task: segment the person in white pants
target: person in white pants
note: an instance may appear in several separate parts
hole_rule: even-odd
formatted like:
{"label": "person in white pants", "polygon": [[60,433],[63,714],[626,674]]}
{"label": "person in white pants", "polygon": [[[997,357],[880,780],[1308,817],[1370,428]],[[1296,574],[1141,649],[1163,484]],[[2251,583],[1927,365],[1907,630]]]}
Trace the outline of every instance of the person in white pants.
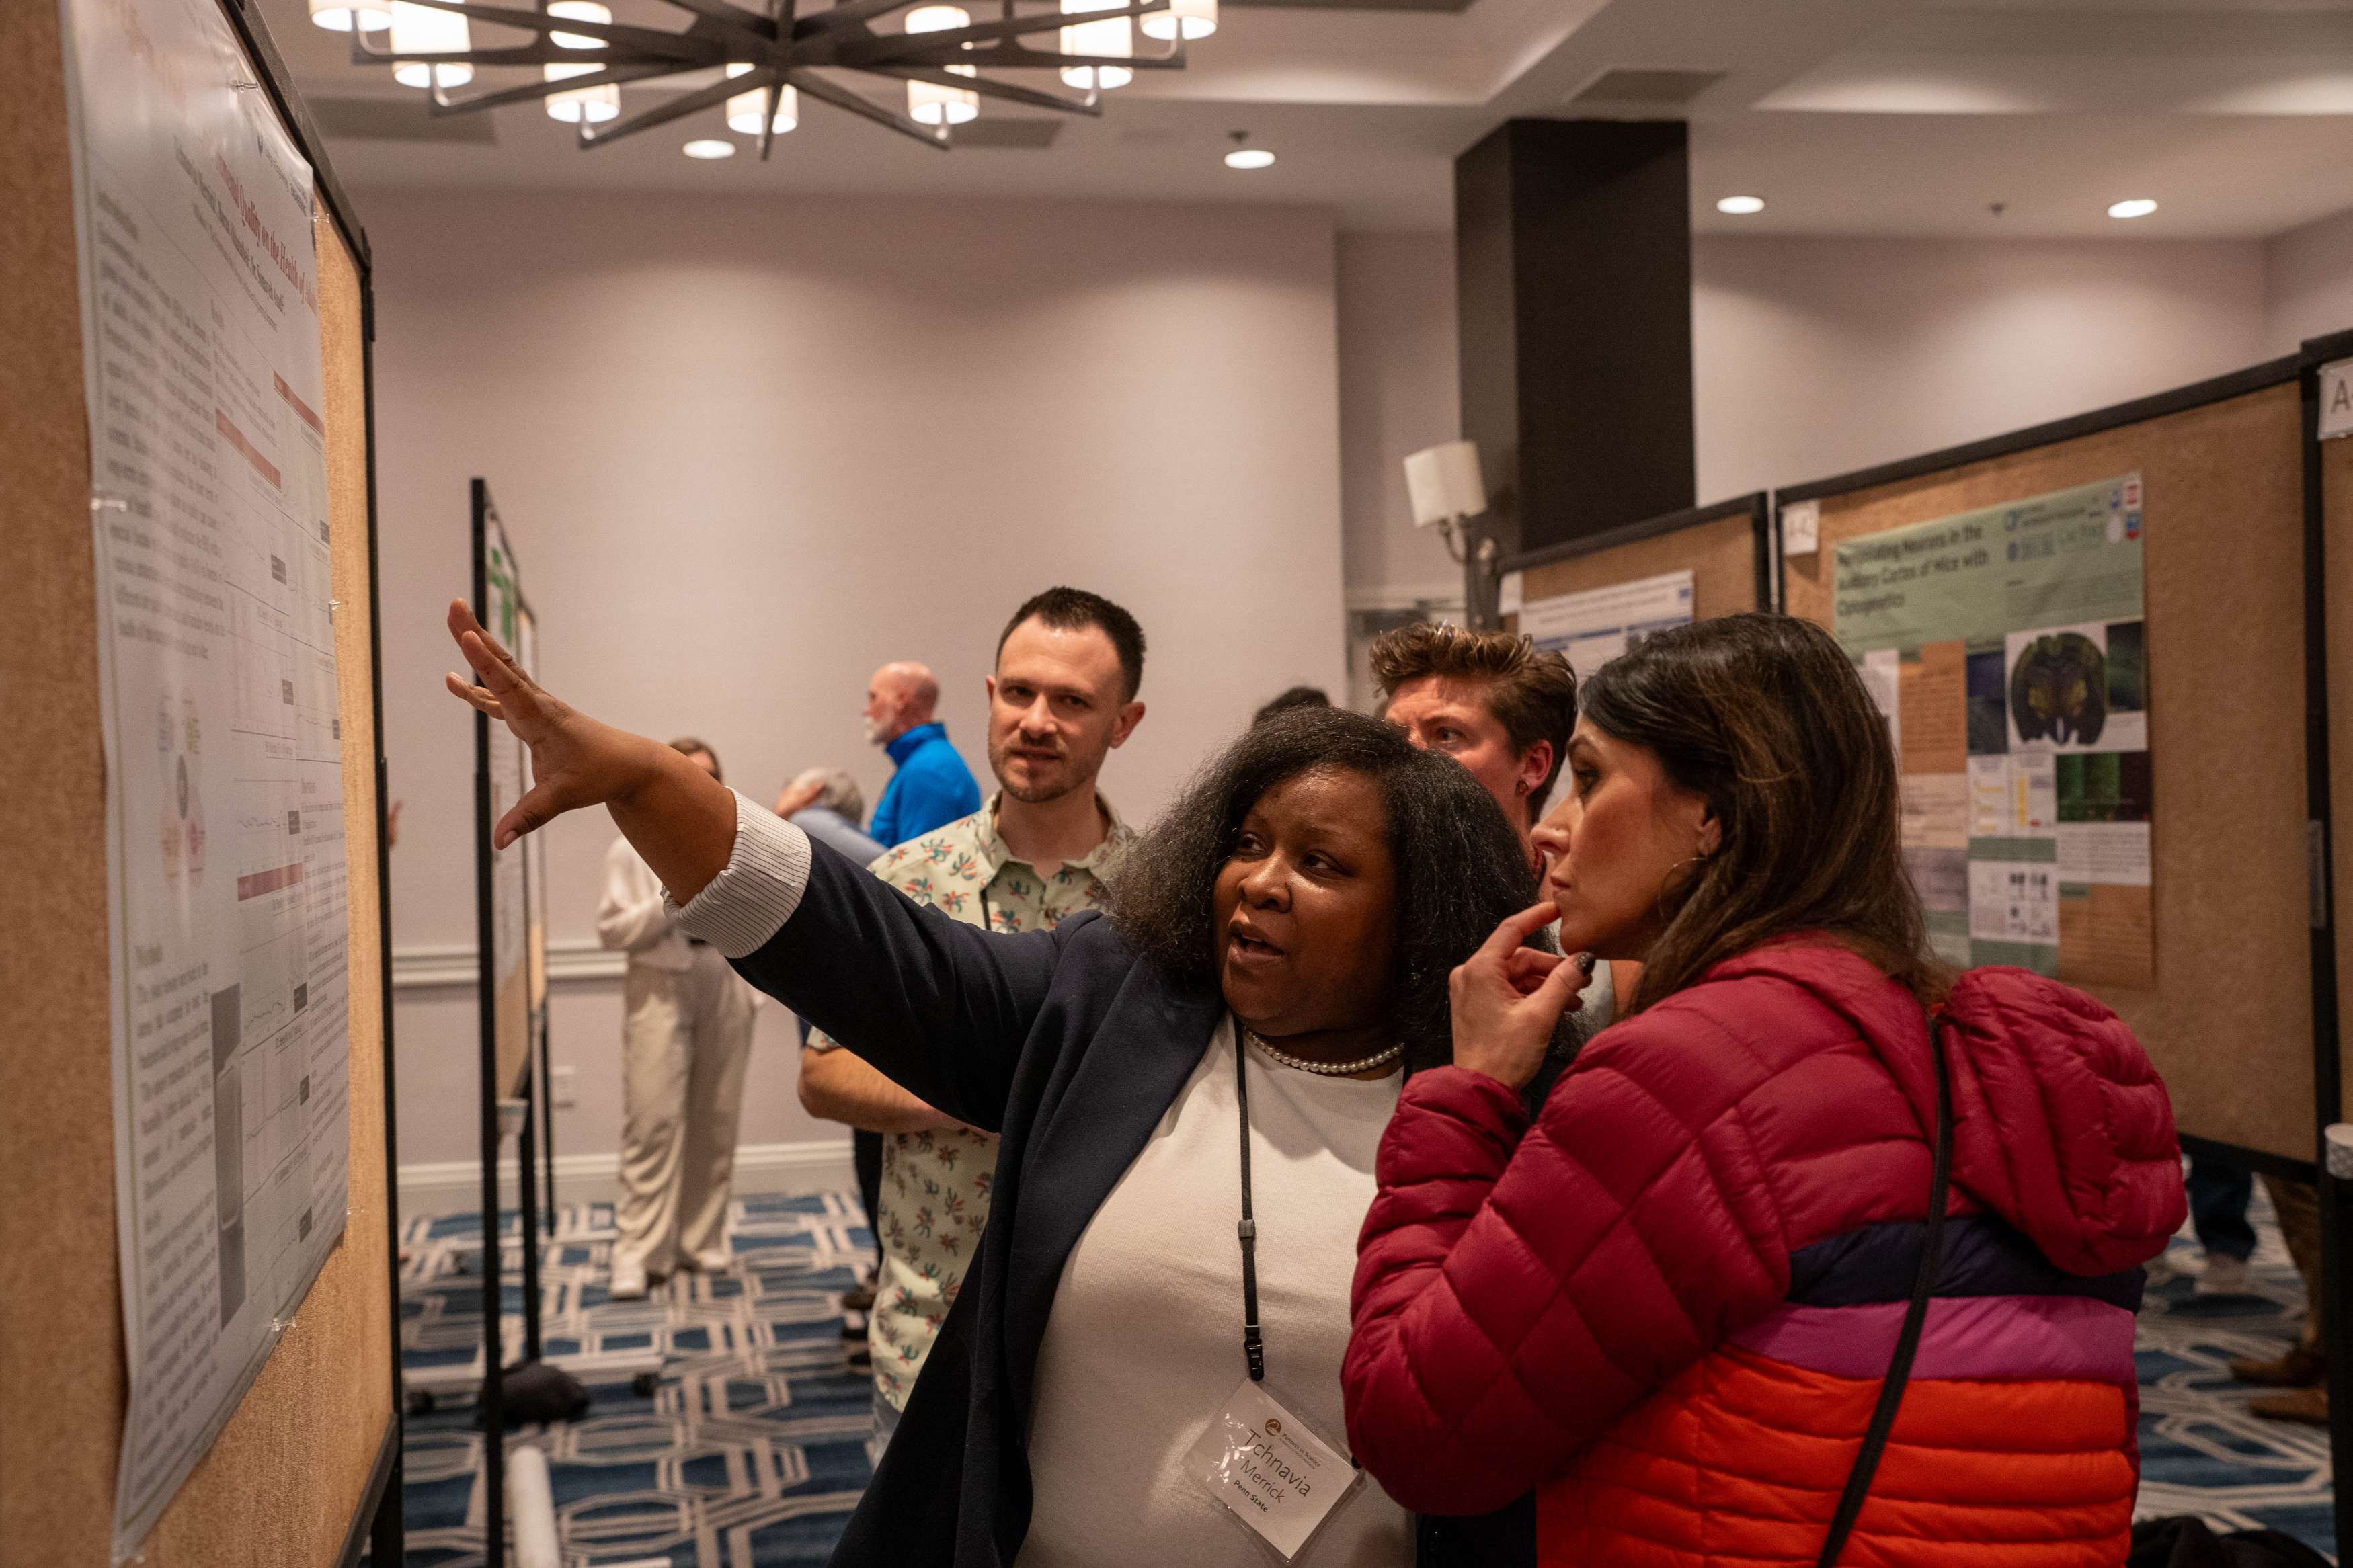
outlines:
{"label": "person in white pants", "polygon": [[[723,1233],[757,994],[714,949],[679,931],[658,878],[625,839],[617,839],[608,851],[596,926],[602,946],[628,953],[623,1046],[624,1125],[619,1168],[620,1191],[609,1296],[615,1300],[643,1299],[650,1282],[682,1267],[715,1272],[729,1265]],[[689,736],[670,743],[718,779],[721,765],[709,745]]]}

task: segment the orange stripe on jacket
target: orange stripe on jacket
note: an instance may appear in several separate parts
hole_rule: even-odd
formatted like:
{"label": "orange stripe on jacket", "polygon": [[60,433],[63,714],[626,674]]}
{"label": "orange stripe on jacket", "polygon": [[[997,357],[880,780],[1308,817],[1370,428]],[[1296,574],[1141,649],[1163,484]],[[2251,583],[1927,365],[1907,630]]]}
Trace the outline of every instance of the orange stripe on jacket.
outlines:
{"label": "orange stripe on jacket", "polygon": [[[1588,1451],[1570,1477],[1539,1493],[1538,1562],[1547,1568],[1809,1568],[1815,1561],[1878,1395],[1879,1384],[1800,1369],[1743,1349],[1710,1353],[1625,1417]],[[1847,1568],[2116,1568],[2126,1560],[2137,1474],[2126,1447],[2132,1418],[2127,1392],[2112,1383],[2045,1380],[2011,1382],[1924,1380],[1912,1383],[1842,1564]]]}

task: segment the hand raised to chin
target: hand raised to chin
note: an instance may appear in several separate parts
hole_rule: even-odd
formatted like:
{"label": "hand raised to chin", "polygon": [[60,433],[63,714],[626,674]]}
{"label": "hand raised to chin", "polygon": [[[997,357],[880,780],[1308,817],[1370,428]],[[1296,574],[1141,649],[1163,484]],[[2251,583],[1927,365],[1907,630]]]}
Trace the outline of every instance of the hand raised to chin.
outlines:
{"label": "hand raised to chin", "polygon": [[1573,959],[1525,947],[1525,942],[1557,916],[1556,907],[1547,900],[1506,919],[1472,957],[1452,971],[1450,980],[1455,1065],[1489,1075],[1517,1091],[1534,1079],[1562,1015],[1578,1005],[1578,994],[1591,977],[1590,970]]}

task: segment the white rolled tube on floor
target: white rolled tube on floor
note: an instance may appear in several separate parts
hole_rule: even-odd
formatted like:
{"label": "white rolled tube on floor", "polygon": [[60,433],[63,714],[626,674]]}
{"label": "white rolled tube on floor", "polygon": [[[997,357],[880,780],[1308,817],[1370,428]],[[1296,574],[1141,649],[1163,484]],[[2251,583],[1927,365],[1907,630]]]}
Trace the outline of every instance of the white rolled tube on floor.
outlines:
{"label": "white rolled tube on floor", "polygon": [[522,1445],[511,1449],[506,1458],[507,1517],[512,1530],[514,1568],[562,1568],[548,1465],[544,1453],[535,1446]]}

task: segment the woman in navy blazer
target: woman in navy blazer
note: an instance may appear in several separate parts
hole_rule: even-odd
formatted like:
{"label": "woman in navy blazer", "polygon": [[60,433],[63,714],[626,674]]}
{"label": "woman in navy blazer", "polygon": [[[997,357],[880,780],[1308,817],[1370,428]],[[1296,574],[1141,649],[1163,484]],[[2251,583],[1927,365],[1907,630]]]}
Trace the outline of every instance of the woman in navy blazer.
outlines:
{"label": "woman in navy blazer", "polygon": [[[1253,729],[1208,768],[1137,848],[1113,890],[1110,918],[1082,914],[1049,932],[987,934],[924,908],[713,781],[663,746],[587,719],[539,689],[457,604],[449,626],[480,685],[449,677],[450,689],[510,727],[533,752],[534,785],[494,830],[501,847],[564,811],[602,803],[682,906],[683,924],[732,957],[745,976],[949,1115],[1003,1135],[990,1225],[897,1433],[836,1554],[837,1563],[997,1565],[1056,1551],[1031,1534],[1034,1510],[1068,1479],[1032,1476],[1040,1359],[1070,1261],[1104,1204],[1186,1111],[1219,1050],[1232,1066],[1371,1079],[1450,1060],[1448,974],[1516,913],[1533,935],[1551,910],[1520,910],[1531,892],[1519,846],[1492,799],[1467,773],[1375,721],[1341,710],[1301,710]],[[1493,1562],[1532,1539],[1532,1518],[1407,1521],[1303,1563]],[[1213,1557],[1173,1557],[1171,1543],[1142,1527],[1119,1560],[1261,1563],[1260,1547],[1235,1527]],[[1241,1377],[1240,1291],[1217,1324],[1212,1384]],[[1535,951],[1523,955],[1527,987],[1575,991],[1580,966]],[[1214,1412],[1193,1408],[1119,1412],[1123,1427],[1198,1431]],[[1148,1357],[1201,1324],[1139,1323],[1135,1354]],[[1280,1333],[1270,1311],[1267,1360],[1299,1375],[1299,1335]],[[1345,1342],[1346,1268],[1328,1291],[1334,1347]],[[1200,1184],[1233,1181],[1231,1121]],[[1133,1498],[1135,1522],[1191,1516],[1156,1495]],[[1276,1077],[1261,1084],[1318,1093],[1334,1077]],[[1127,1509],[1129,1499],[1087,1497],[1073,1507]],[[1187,1258],[1191,1278],[1228,1262]],[[1256,1180],[1282,1180],[1279,1149]],[[1363,1208],[1322,1221],[1357,1226]]]}

